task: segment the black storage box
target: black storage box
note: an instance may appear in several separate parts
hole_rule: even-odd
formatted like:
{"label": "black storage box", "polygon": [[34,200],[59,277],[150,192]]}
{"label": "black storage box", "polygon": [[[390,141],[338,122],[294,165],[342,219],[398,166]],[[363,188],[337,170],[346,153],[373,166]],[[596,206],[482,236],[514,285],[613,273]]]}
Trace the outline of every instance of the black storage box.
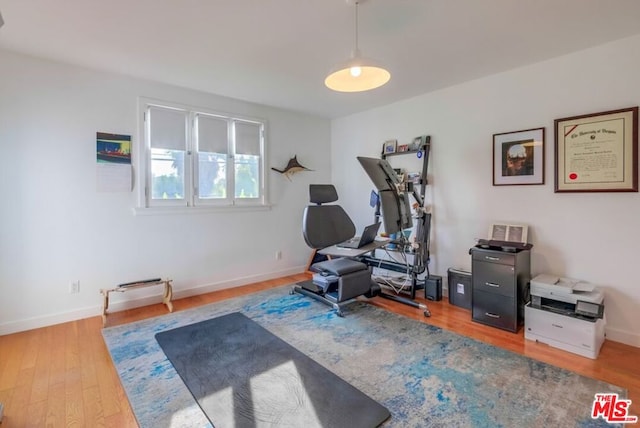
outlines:
{"label": "black storage box", "polygon": [[461,307],[468,309],[471,309],[471,289],[472,281],[471,272],[450,268],[447,273],[448,277],[448,291],[449,303]]}
{"label": "black storage box", "polygon": [[440,301],[442,298],[442,277],[437,275],[430,275],[425,281],[424,291],[425,295],[425,299],[436,301]]}

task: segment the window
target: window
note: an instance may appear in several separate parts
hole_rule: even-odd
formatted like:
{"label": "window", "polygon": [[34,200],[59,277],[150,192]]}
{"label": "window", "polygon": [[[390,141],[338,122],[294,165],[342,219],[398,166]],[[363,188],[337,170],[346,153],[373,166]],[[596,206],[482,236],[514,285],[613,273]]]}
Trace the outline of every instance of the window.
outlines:
{"label": "window", "polygon": [[143,102],[144,155],[140,167],[144,172],[145,185],[143,198],[145,207],[176,206],[190,207],[195,206],[227,206],[250,205],[257,206],[266,205],[264,163],[265,140],[265,122],[257,119],[242,118],[164,103]]}

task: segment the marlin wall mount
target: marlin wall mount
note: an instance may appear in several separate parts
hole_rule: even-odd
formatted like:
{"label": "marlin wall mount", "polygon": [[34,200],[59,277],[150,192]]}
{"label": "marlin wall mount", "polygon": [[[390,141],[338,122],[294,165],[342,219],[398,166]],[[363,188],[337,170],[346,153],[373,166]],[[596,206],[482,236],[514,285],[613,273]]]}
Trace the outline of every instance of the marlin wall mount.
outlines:
{"label": "marlin wall mount", "polygon": [[294,155],[288,162],[285,168],[281,170],[274,167],[270,168],[273,170],[284,175],[291,182],[291,176],[296,173],[304,171],[314,171],[300,164],[297,159],[297,155]]}

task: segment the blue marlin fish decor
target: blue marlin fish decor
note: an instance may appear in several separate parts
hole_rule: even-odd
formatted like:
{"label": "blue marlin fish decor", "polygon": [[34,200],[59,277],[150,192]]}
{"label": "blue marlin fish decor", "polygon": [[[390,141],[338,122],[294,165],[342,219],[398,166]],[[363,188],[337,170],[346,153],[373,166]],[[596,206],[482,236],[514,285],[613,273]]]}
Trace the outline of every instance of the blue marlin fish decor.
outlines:
{"label": "blue marlin fish decor", "polygon": [[270,168],[273,170],[284,175],[291,182],[291,176],[296,173],[304,171],[314,171],[300,164],[297,159],[297,155],[294,155],[288,162],[285,168],[281,170],[274,167]]}

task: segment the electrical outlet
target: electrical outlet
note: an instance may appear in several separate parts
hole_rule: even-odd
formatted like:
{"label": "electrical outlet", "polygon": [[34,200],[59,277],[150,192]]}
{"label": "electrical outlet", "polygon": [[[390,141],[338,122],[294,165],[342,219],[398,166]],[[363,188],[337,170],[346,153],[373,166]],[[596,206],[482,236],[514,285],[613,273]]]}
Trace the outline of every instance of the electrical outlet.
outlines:
{"label": "electrical outlet", "polygon": [[281,260],[282,258],[282,251],[278,250],[277,252],[276,250],[276,260]]}
{"label": "electrical outlet", "polygon": [[79,280],[74,281],[70,282],[69,287],[69,293],[74,294],[76,294],[80,292],[80,284]]}

